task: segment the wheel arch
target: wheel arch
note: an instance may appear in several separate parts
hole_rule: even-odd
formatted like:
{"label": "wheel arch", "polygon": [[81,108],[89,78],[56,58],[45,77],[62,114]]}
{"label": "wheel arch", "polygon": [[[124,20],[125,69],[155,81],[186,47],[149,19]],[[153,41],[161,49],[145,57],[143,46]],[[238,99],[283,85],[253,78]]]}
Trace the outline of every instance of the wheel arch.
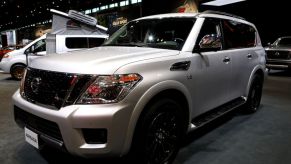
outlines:
{"label": "wheel arch", "polygon": [[262,77],[262,81],[263,80],[266,78],[267,74],[266,70],[265,70],[260,66],[258,66],[254,68],[248,81],[248,83],[247,87],[245,91],[245,96],[246,98],[248,94],[253,80],[256,75],[258,75]]}
{"label": "wheel arch", "polygon": [[192,102],[190,96],[190,94],[186,88],[182,83],[175,81],[165,81],[157,84],[148,89],[141,97],[135,106],[131,116],[128,128],[128,130],[125,143],[124,142],[123,152],[122,156],[123,155],[127,154],[130,150],[138,122],[140,119],[146,112],[147,107],[153,103],[164,97],[165,98],[170,98],[174,100],[177,100],[182,107],[183,111],[183,117],[187,118],[185,120],[184,118],[185,128],[185,133],[188,129],[188,127],[190,120]]}
{"label": "wheel arch", "polygon": [[10,74],[14,66],[18,65],[25,66],[26,68],[26,64],[20,62],[14,63],[13,63],[10,68]]}

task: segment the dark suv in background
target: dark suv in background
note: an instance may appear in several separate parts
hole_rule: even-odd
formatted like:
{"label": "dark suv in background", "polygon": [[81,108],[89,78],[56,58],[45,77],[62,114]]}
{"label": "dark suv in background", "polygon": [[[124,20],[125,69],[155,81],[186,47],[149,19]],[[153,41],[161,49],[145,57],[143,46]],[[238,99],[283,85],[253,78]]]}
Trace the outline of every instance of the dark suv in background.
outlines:
{"label": "dark suv in background", "polygon": [[266,65],[268,69],[291,69],[291,36],[284,36],[286,37],[281,37],[276,40],[273,44],[268,44],[270,45],[266,48],[265,48],[267,55],[267,63]]}

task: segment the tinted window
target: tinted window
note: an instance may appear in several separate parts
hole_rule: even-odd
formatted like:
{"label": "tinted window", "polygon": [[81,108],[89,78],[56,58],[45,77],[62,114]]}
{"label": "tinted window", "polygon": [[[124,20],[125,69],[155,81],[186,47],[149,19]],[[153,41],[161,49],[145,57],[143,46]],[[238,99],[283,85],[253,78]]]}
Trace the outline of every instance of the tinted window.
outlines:
{"label": "tinted window", "polygon": [[[209,38],[211,38],[211,36],[221,38],[220,21],[217,19],[205,19],[204,23],[203,24],[196,42],[195,48],[203,48],[205,49],[202,51],[208,50],[203,47],[201,47],[201,44],[205,44],[206,42],[210,42]],[[211,44],[209,44],[213,46],[220,47],[221,49],[221,44],[222,43],[217,42],[216,44]],[[220,44],[220,45],[215,45],[218,44]],[[204,39],[207,38],[206,40]],[[213,47],[208,47],[211,48]]]}
{"label": "tinted window", "polygon": [[76,48],[88,48],[97,47],[101,45],[104,41],[106,39],[102,38],[87,38],[81,37],[83,38],[79,37],[68,37],[70,38],[66,38],[66,47],[69,48],[73,49]]}
{"label": "tinted window", "polygon": [[97,47],[101,45],[105,40],[105,38],[88,38],[89,44],[89,48]]}
{"label": "tinted window", "polygon": [[278,43],[279,46],[291,46],[291,38],[281,38]]}
{"label": "tinted window", "polygon": [[225,44],[225,48],[228,49],[237,48],[241,48],[254,47],[256,44],[255,34],[255,30],[253,27],[242,23],[229,20],[222,20],[223,31]]}

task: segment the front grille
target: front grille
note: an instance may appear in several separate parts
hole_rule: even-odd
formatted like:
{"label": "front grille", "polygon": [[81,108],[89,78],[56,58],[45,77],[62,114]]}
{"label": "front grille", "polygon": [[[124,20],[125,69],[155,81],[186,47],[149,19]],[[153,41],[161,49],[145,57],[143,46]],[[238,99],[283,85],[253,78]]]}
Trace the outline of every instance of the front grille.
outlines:
{"label": "front grille", "polygon": [[22,96],[27,100],[33,103],[36,103],[51,106],[59,109],[64,106],[73,104],[82,90],[82,89],[90,80],[92,76],[88,75],[78,75],[65,73],[48,71],[29,68],[28,67],[23,88],[23,92]]}
{"label": "front grille", "polygon": [[39,132],[55,139],[60,140],[58,141],[63,141],[61,133],[59,128],[57,124],[55,123],[31,114],[23,110],[16,106],[14,106],[14,113],[15,121],[22,127],[26,127],[31,128],[38,131]]}
{"label": "front grille", "polygon": [[270,59],[290,59],[291,57],[291,53],[288,51],[266,51],[267,53],[267,58]]}

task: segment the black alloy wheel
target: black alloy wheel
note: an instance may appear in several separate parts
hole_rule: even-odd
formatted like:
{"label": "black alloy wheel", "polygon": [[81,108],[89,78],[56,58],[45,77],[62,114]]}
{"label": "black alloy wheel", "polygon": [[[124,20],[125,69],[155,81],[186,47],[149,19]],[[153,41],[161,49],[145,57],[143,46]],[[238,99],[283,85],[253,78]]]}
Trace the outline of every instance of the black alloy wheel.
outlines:
{"label": "black alloy wheel", "polygon": [[175,153],[178,141],[179,130],[177,126],[177,118],[173,113],[167,112],[162,112],[164,113],[159,113],[152,121],[148,129],[147,134],[146,141],[146,145],[148,145],[146,149],[146,153],[148,157],[149,161],[149,163],[160,163],[160,162],[164,163],[169,160],[170,157]]}
{"label": "black alloy wheel", "polygon": [[263,81],[262,77],[258,76],[260,75],[255,75],[255,76],[251,85],[249,92],[247,101],[245,105],[246,111],[252,113],[257,111],[260,105],[262,95]]}
{"label": "black alloy wheel", "polygon": [[136,154],[136,162],[144,164],[170,164],[175,158],[178,152],[182,135],[183,134],[181,116],[179,113],[181,109],[180,105],[176,102],[170,99],[162,99],[150,106],[147,112],[141,120],[140,124],[138,126],[137,133],[134,144],[134,154]]}

